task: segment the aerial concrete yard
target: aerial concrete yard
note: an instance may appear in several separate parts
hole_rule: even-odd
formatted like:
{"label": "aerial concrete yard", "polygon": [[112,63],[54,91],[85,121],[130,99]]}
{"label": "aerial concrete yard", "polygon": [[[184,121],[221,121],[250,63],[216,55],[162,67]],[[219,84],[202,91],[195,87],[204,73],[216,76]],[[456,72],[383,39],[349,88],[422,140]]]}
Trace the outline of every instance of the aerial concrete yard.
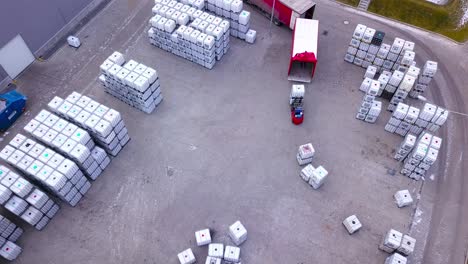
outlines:
{"label": "aerial concrete yard", "polygon": [[[249,231],[248,240],[241,247],[241,263],[278,263],[282,264],[311,263],[383,263],[388,254],[377,248],[383,236],[391,227],[417,238],[416,251],[410,257],[410,263],[463,263],[465,254],[468,228],[466,224],[468,196],[464,190],[468,184],[463,178],[467,160],[463,154],[468,138],[468,124],[463,116],[454,114],[438,133],[444,140],[442,153],[424,181],[415,181],[400,174],[401,164],[392,158],[403,137],[383,131],[391,114],[385,110],[374,125],[355,119],[363,95],[359,90],[365,70],[345,62],[343,58],[356,24],[365,24],[386,32],[386,42],[398,36],[415,42],[418,65],[427,60],[438,61],[440,69],[426,96],[430,101],[454,111],[466,113],[468,58],[468,46],[453,43],[439,36],[354,10],[330,1],[319,1],[314,18],[319,20],[318,66],[312,82],[306,85],[304,123],[297,127],[291,123],[288,100],[292,83],[287,80],[292,34],[287,27],[270,26],[269,20],[246,4],[252,15],[251,27],[257,31],[257,40],[253,45],[232,37],[229,52],[210,70],[171,54],[150,44],[146,33],[154,1],[113,0],[77,33],[83,45],[75,50],[65,44],[43,62],[36,61],[17,79],[18,90],[28,96],[27,111],[3,137],[2,147],[18,133],[25,133],[22,127],[56,96],[65,97],[74,90],[121,112],[132,139],[94,183],[82,201],[75,208],[62,204],[60,212],[42,232],[24,225],[25,233],[20,240],[24,250],[15,263],[79,264],[86,263],[178,263],[177,253],[191,247],[199,263],[204,263],[208,249],[196,246],[194,231],[210,227],[213,241],[231,245],[227,227],[239,219]],[[98,80],[100,64],[115,51],[123,53],[127,59],[134,59],[156,69],[159,75],[164,99],[152,114],[146,114],[129,106],[106,93]],[[300,178],[296,155],[298,146],[310,142],[316,150],[312,165],[327,168],[329,176],[321,189],[315,190]],[[408,189],[416,201],[411,207],[397,208],[393,196],[400,189]],[[350,236],[341,223],[345,218],[355,213],[364,227],[358,232]]]}

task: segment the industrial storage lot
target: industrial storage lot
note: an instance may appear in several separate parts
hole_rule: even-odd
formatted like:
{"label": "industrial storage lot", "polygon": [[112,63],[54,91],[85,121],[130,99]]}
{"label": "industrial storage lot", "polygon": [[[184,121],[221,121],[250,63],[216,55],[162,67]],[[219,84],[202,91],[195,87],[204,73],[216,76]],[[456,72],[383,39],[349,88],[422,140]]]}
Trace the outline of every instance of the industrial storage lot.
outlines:
{"label": "industrial storage lot", "polygon": [[[140,1],[129,5],[128,1],[114,0],[78,33],[83,44],[77,51],[65,45],[44,62],[36,62],[18,78],[18,89],[29,97],[28,111],[3,138],[4,145],[55,96],[65,97],[75,90],[121,112],[132,139],[109,166],[76,208],[65,205],[44,231],[38,232],[28,227],[21,240],[24,251],[15,263],[177,263],[177,253],[191,246],[200,264],[206,256],[206,248],[195,247],[194,232],[205,227],[212,229],[212,239],[229,245],[227,227],[240,219],[249,231],[249,237],[241,250],[242,263],[383,263],[388,254],[377,249],[383,235],[390,227],[412,235],[419,241],[411,263],[459,263],[464,253],[463,210],[459,210],[466,199],[462,191],[465,184],[462,174],[466,159],[461,155],[466,139],[466,121],[454,115],[439,134],[445,138],[444,155],[432,170],[434,177],[416,182],[397,173],[402,165],[393,159],[394,151],[403,138],[382,129],[390,116],[385,110],[374,125],[354,119],[362,97],[359,87],[365,70],[342,61],[356,23],[363,23],[385,31],[387,40],[400,36],[415,42],[418,63],[431,59],[438,61],[441,67],[428,96],[429,100],[459,112],[467,112],[462,100],[468,94],[457,91],[466,80],[468,60],[458,56],[467,53],[466,46],[458,46],[429,34],[358,14],[328,1],[320,1],[315,16],[320,22],[318,65],[314,80],[305,89],[305,122],[299,126],[291,124],[288,101],[291,84],[287,79],[292,32],[285,27],[269,27],[269,20],[252,9],[252,26],[258,33],[256,42],[252,45],[232,37],[230,51],[211,71],[150,45],[146,32],[153,1]],[[159,73],[164,100],[154,113],[147,115],[106,94],[97,79],[100,64],[115,50],[156,69]],[[325,185],[316,191],[299,178],[300,169],[295,158],[298,146],[312,141],[316,150],[313,165],[323,165],[330,173]],[[396,207],[392,194],[401,189],[409,189],[417,200],[413,206],[400,209]],[[350,237],[342,225],[343,218],[355,213],[363,224],[363,229]]]}

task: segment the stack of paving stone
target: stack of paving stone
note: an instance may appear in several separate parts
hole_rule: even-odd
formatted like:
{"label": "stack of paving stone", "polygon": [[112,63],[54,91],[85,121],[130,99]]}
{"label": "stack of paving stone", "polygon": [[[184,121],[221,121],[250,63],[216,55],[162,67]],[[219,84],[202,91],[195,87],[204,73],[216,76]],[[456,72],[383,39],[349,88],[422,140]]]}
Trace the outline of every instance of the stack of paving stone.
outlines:
{"label": "stack of paving stone", "polygon": [[[1,174],[0,179],[0,202],[6,209],[19,217],[38,230],[42,230],[56,214],[59,210],[59,206],[38,188],[22,177],[8,169],[7,167],[0,165],[0,170]],[[22,232],[22,230],[18,230],[17,232]],[[22,234],[17,234],[14,236],[18,236]]]}
{"label": "stack of paving stone", "polygon": [[426,175],[426,173],[435,162],[437,159],[440,148],[442,143],[442,139],[427,132],[423,132],[418,138],[418,140],[413,148],[403,161],[403,167],[400,173],[410,178],[415,180],[419,180]]}
{"label": "stack of paving stone", "polygon": [[[243,224],[239,221],[237,221],[230,226],[228,232],[229,236],[233,242],[236,246],[225,245],[221,243],[212,243],[211,235],[209,229],[205,229],[201,230],[195,232],[195,235],[197,246],[203,246],[208,245],[208,255],[205,262],[207,264],[222,264],[220,263],[241,264],[240,255],[240,250],[239,246],[247,240],[247,231]],[[191,248],[188,248],[178,254],[178,259],[181,264],[191,264],[196,262],[196,259]]]}
{"label": "stack of paving stone", "polygon": [[46,110],[41,110],[37,116],[26,125],[24,129],[32,135],[33,137],[52,148],[57,152],[74,161],[88,178],[95,181],[101,174],[102,170],[98,163],[91,154],[91,150],[95,147],[95,143],[87,132],[73,124],[53,114]]}
{"label": "stack of paving stone", "polygon": [[[0,237],[0,256],[10,261],[12,261],[16,259],[21,253],[22,252],[22,248],[12,241],[11,240]],[[3,218],[1,221],[5,220],[7,218]]]}
{"label": "stack of paving stone", "polygon": [[429,103],[425,104],[422,110],[412,106],[411,107],[403,103],[399,103],[394,111],[392,116],[386,125],[385,130],[392,133],[396,133],[404,137],[409,132],[418,135],[425,130],[435,132],[448,120],[449,111],[441,107],[438,107]]}
{"label": "stack of paving stone", "polygon": [[315,154],[315,150],[312,144],[310,143],[309,143],[299,146],[298,152],[296,156],[296,158],[300,166],[311,163],[314,155]]}
{"label": "stack of paving stone", "polygon": [[[395,109],[397,104],[404,101],[407,97],[411,90],[412,90],[416,80],[419,73],[419,68],[415,67],[416,66],[411,66],[407,71],[399,85],[398,88],[393,95],[388,106],[387,110],[392,111]],[[400,71],[396,71],[394,72],[398,72]]]}
{"label": "stack of paving stone", "polygon": [[[387,83],[383,89],[382,96],[383,98],[392,99],[394,94],[400,85],[403,80],[405,75],[402,72],[398,71],[394,71],[388,79]],[[390,107],[389,106],[390,110],[394,110],[394,108]]]}
{"label": "stack of paving stone", "polygon": [[427,90],[428,86],[431,82],[437,71],[438,66],[437,62],[431,61],[426,61],[426,62],[417,80],[417,82],[414,88],[410,93],[409,96],[413,98],[417,98],[420,94],[421,95]]}
{"label": "stack of paving stone", "polygon": [[20,134],[18,134],[6,147],[1,150],[0,157],[11,165],[20,170],[31,179],[38,183],[45,189],[52,193],[71,206],[75,206],[92,185],[83,174],[77,165],[72,161],[34,141]]}
{"label": "stack of paving stone", "polygon": [[[398,231],[393,229],[390,229],[383,238],[382,242],[379,246],[379,250],[380,249],[388,253],[392,254],[386,261],[385,263],[406,263],[406,256],[410,255],[414,251],[416,240],[408,235],[405,235]],[[399,260],[402,262],[389,262],[395,260]]]}
{"label": "stack of paving stone", "polygon": [[[361,85],[360,89],[366,92],[363,98],[363,100],[356,116],[357,119],[362,120],[369,123],[375,123],[377,119],[381,112],[382,106],[382,102],[375,100],[381,87],[380,82],[375,80],[371,80],[371,77],[366,77]],[[368,66],[371,67],[373,66]]]}
{"label": "stack of paving stone", "polygon": [[254,43],[256,36],[256,31],[251,29],[250,28],[250,12],[243,9],[243,0],[208,0],[206,3],[206,9],[212,13],[218,16],[223,17],[230,22],[231,28],[230,32],[231,36],[244,40],[249,43]]}
{"label": "stack of paving stone", "polygon": [[[1,215],[0,216],[0,240],[4,239],[15,243],[24,232],[24,230],[23,229],[12,222],[7,218]],[[4,244],[0,243],[0,247]]]}
{"label": "stack of paving stone", "polygon": [[300,174],[301,178],[305,181],[315,189],[317,189],[321,187],[325,181],[328,175],[328,171],[324,168],[320,166],[316,168],[314,167],[310,164],[307,165],[307,166],[302,169]]}
{"label": "stack of paving stone", "polygon": [[397,191],[394,195],[395,200],[399,208],[411,205],[413,202],[412,196],[408,190],[399,190],[401,191]]}
{"label": "stack of paving stone", "polygon": [[[126,126],[119,112],[95,101],[88,97],[73,91],[65,100],[59,97],[55,97],[48,105],[51,110],[78,126],[88,131],[91,135],[93,140],[109,154],[116,157],[117,155],[130,139]],[[68,112],[62,109],[69,109]],[[69,113],[73,110],[73,114]]]}
{"label": "stack of paving stone", "polygon": [[99,79],[103,85],[106,92],[110,94],[129,105],[138,109],[146,113],[152,113],[156,107],[160,104],[163,98],[161,91],[159,78],[156,70],[141,63],[131,60],[124,64],[125,60],[123,55],[118,52],[114,52],[100,65],[100,74]]}
{"label": "stack of paving stone", "polygon": [[[170,1],[162,0],[153,7],[152,11],[154,15],[149,22],[151,27],[148,31],[148,35],[150,39],[150,43],[162,49],[201,65],[211,70],[217,61],[219,61],[229,49],[230,26],[229,21],[220,18],[198,9],[200,3],[193,2],[192,6],[180,3],[174,0]],[[202,10],[204,7],[204,3],[202,3]]]}

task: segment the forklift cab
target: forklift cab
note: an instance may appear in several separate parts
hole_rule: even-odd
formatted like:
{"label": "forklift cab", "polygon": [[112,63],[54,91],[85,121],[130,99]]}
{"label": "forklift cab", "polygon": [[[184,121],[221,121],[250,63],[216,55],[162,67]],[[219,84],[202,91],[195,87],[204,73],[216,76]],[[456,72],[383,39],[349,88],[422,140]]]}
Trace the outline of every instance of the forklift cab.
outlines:
{"label": "forklift cab", "polygon": [[27,98],[23,95],[15,90],[12,90],[7,92],[0,95],[0,130],[4,131],[10,127],[20,116],[24,112]]}

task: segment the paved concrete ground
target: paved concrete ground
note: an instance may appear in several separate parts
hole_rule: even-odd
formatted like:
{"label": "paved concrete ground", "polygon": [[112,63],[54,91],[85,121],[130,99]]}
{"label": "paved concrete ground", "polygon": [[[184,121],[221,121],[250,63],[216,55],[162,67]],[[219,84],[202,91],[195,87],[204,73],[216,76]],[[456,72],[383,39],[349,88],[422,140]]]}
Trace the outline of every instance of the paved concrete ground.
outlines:
{"label": "paved concrete ground", "polygon": [[[429,34],[400,28],[386,22],[363,16],[328,1],[320,2],[316,15],[320,21],[319,64],[314,81],[306,89],[305,124],[298,126],[291,125],[287,105],[290,85],[286,78],[291,37],[291,30],[274,26],[270,37],[267,19],[254,12],[252,26],[258,33],[257,42],[253,45],[232,38],[230,52],[210,71],[150,45],[145,33],[153,2],[114,0],[78,34],[83,43],[81,49],[62,48],[46,62],[33,64],[19,79],[19,89],[29,96],[28,112],[4,137],[5,143],[21,130],[22,126],[55,95],[64,96],[75,90],[117,109],[123,114],[132,139],[75,209],[65,206],[44,231],[38,232],[29,228],[19,243],[25,250],[16,263],[177,263],[176,253],[191,246],[201,263],[208,249],[195,247],[194,233],[198,228],[212,228],[214,241],[231,243],[226,235],[227,226],[239,218],[249,230],[249,240],[241,247],[243,263],[382,263],[387,255],[376,249],[383,233],[392,228],[413,233],[425,240],[430,226],[429,244],[419,240],[415,263],[458,263],[463,253],[465,237],[458,225],[467,211],[456,206],[464,203],[462,173],[466,163],[461,151],[466,141],[462,128],[466,126],[465,120],[454,117],[443,135],[453,138],[444,147],[449,157],[434,171],[437,179],[423,184],[388,172],[401,166],[391,158],[401,137],[384,132],[383,127],[389,115],[386,111],[374,126],[354,119],[362,95],[358,90],[364,70],[343,62],[344,52],[356,23],[363,23],[387,31],[387,42],[397,36],[416,40],[419,62],[429,58],[442,60],[442,74],[437,75],[434,99],[455,110],[465,111],[458,90],[466,77],[457,73],[465,71],[468,64],[456,65],[457,54],[466,54],[465,47],[455,46]],[[123,51],[126,56],[156,68],[160,75],[165,100],[152,115],[146,115],[105,94],[97,81],[98,65],[115,50]],[[320,190],[314,191],[299,178],[300,168],[295,160],[297,146],[309,141],[313,142],[317,152],[313,165],[322,165],[330,171],[330,178]],[[415,194],[423,190],[418,208],[423,211],[423,216],[413,217],[416,208],[397,209],[392,197],[394,192],[405,187]],[[340,222],[350,214],[357,214],[365,226],[359,233],[349,237]],[[439,47],[449,47],[447,51],[433,52]]]}

